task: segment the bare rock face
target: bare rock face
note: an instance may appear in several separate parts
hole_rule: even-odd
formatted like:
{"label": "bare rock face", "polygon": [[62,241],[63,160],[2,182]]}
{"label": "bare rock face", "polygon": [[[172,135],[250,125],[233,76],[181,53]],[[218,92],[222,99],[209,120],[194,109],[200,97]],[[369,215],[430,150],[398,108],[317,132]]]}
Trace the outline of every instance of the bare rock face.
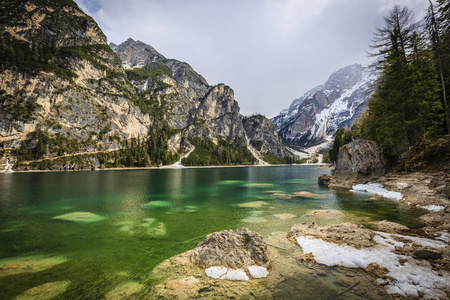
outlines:
{"label": "bare rock face", "polygon": [[281,139],[278,134],[276,126],[268,119],[261,115],[254,115],[252,116],[243,118],[243,125],[248,138],[252,146],[257,150],[263,153],[267,153],[268,152],[280,158],[290,155],[283,145]]}
{"label": "bare rock face", "polygon": [[189,252],[188,256],[191,262],[203,267],[220,266],[225,266],[229,268],[241,268],[255,265],[269,267],[270,261],[266,244],[260,235],[245,228],[242,228],[235,231],[227,230],[210,234],[193,250]]}
{"label": "bare rock face", "polygon": [[386,160],[383,155],[381,147],[376,142],[365,140],[355,140],[344,146],[339,150],[336,166],[336,172],[349,172],[364,175],[368,175],[372,174],[383,175],[386,170]]}

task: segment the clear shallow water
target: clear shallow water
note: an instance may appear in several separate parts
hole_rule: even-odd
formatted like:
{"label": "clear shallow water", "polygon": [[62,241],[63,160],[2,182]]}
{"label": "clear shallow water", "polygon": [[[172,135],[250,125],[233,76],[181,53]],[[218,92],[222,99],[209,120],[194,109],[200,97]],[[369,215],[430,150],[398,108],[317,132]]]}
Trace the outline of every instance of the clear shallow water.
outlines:
{"label": "clear shallow water", "polygon": [[[317,175],[331,171],[318,169],[314,166],[285,166],[281,167],[255,167],[140,170],[52,173],[24,173],[0,174],[0,261],[11,258],[38,255],[64,257],[66,261],[51,268],[37,273],[26,273],[0,277],[0,299],[10,299],[33,287],[55,281],[71,281],[69,287],[60,299],[77,298],[99,299],[120,283],[131,280],[144,281],[149,272],[163,260],[193,248],[209,233],[226,229],[236,229],[245,226],[262,234],[264,238],[277,231],[288,231],[292,224],[311,220],[321,224],[349,221],[362,224],[386,219],[414,227],[416,218],[423,212],[401,206],[392,201],[378,201],[368,200],[369,196],[334,191],[317,185]],[[78,223],[58,222],[54,217],[73,212],[89,212],[102,216],[103,220],[90,223]],[[287,198],[276,194],[300,192],[306,191],[322,195],[322,199]],[[321,209],[336,210],[342,212],[330,218],[322,218],[307,214],[311,211]],[[263,201],[260,207],[241,208],[238,204]],[[274,215],[286,213],[295,214],[297,218],[281,220]]]}

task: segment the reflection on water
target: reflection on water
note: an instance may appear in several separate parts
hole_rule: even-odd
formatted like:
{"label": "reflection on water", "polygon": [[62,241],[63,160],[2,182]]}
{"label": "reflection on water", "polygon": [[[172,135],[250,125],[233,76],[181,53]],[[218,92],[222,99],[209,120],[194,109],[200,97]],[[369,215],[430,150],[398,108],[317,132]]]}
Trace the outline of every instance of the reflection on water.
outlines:
{"label": "reflection on water", "polygon": [[[101,298],[115,287],[130,281],[141,282],[151,270],[165,259],[193,248],[209,233],[226,229],[235,229],[245,226],[260,233],[266,239],[274,232],[287,232],[293,224],[308,221],[325,224],[347,221],[364,224],[372,221],[385,219],[398,222],[412,227],[419,211],[400,206],[390,201],[370,201],[366,196],[347,193],[339,193],[317,185],[317,175],[330,171],[317,169],[313,166],[275,167],[209,168],[46,173],[26,173],[0,174],[0,266],[2,260],[37,255],[48,257],[64,257],[65,262],[35,274],[21,271],[13,276],[0,277],[0,299],[13,298],[34,287],[53,282],[70,282],[60,296],[62,298]],[[77,222],[53,218],[71,213],[94,214],[102,217],[96,222]],[[322,195],[321,199],[285,196],[303,191]]]}

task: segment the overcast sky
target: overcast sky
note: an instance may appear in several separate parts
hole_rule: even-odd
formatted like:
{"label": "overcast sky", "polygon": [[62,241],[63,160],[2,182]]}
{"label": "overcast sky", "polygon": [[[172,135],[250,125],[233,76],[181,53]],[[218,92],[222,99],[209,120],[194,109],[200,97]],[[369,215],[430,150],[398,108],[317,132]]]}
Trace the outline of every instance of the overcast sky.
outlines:
{"label": "overcast sky", "polygon": [[429,0],[230,0],[75,0],[82,10],[95,19],[110,41],[119,44],[130,37],[149,44],[166,57],[187,62],[211,84],[224,83],[232,87],[243,114],[261,113],[269,117],[273,117],[310,89],[325,82],[331,73],[342,67],[356,63],[367,65],[370,59],[366,55],[375,27],[383,25],[383,18],[396,3],[414,10],[416,19],[423,17]]}

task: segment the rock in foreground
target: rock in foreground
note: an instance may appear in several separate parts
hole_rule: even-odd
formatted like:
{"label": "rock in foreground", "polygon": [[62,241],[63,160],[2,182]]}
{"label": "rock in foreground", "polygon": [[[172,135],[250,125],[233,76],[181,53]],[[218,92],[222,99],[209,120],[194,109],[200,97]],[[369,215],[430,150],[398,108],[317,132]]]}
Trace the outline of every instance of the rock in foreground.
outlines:
{"label": "rock in foreground", "polygon": [[365,140],[355,140],[343,146],[339,151],[336,166],[336,172],[349,172],[364,175],[374,174],[383,175],[386,170],[386,162],[381,147],[376,142]]}
{"label": "rock in foreground", "polygon": [[190,260],[195,264],[204,267],[221,266],[225,266],[229,268],[241,268],[256,265],[265,267],[269,267],[270,261],[267,250],[267,245],[259,234],[251,231],[246,228],[242,228],[235,231],[227,230],[210,234],[206,236],[205,240],[198,245],[194,250],[190,251],[189,256]]}

